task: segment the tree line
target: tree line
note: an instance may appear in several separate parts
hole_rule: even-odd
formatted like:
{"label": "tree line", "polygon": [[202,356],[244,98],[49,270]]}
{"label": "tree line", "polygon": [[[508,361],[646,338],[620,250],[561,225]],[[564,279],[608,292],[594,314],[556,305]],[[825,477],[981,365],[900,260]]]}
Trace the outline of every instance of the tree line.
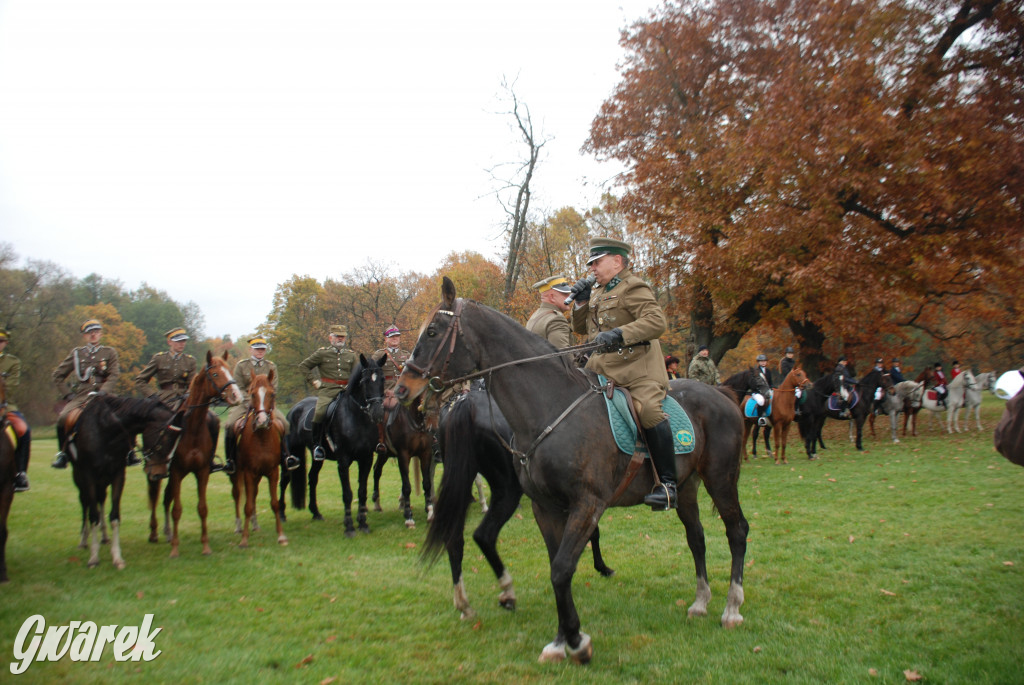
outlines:
{"label": "tree line", "polygon": [[[461,293],[525,322],[537,302],[528,284],[553,274],[582,277],[588,238],[608,234],[634,244],[633,268],[652,284],[670,319],[663,346],[686,362],[702,343],[726,371],[748,365],[758,351],[775,358],[790,344],[813,378],[843,353],[866,369],[876,356],[902,356],[911,368],[950,358],[1000,369],[1019,366],[1024,346],[1024,216],[1024,126],[1024,12],[1020,0],[837,0],[681,0],[667,3],[623,30],[621,80],[595,116],[584,151],[626,164],[619,197],[608,193],[595,208],[542,210],[529,203],[532,185],[543,184],[542,136],[534,134],[528,109],[513,100],[515,122],[527,148],[522,180],[507,184],[515,199],[502,203],[508,217],[502,254],[495,259],[455,250],[430,275],[399,271],[369,255],[364,266],[322,282],[298,275],[279,285],[262,330],[273,346],[271,357],[281,368],[282,399],[290,402],[310,392],[294,365],[324,343],[327,325],[345,323],[353,349],[369,353],[381,346],[383,329],[398,324],[410,348],[418,326],[437,301],[440,275],[450,275]],[[144,284],[134,291],[95,273],[77,281],[58,265],[29,259],[22,265],[11,248],[0,246],[0,324],[14,335],[9,349],[25,362],[19,402],[34,422],[52,421],[51,370],[78,341],[77,326],[88,317],[104,320],[107,341],[119,349],[123,365],[122,390],[131,392],[131,376],[164,344],[163,331],[183,323],[192,333],[187,352],[248,354],[243,341],[206,338],[200,309]]]}

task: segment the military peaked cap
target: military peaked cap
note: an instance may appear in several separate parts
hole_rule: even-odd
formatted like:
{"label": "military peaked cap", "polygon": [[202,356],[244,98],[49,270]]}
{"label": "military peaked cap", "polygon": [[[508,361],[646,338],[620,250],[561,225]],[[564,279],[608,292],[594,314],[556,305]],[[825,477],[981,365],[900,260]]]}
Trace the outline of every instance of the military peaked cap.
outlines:
{"label": "military peaked cap", "polygon": [[598,237],[590,239],[589,250],[589,257],[587,261],[587,266],[601,257],[612,254],[628,257],[632,247],[627,243],[610,237]]}

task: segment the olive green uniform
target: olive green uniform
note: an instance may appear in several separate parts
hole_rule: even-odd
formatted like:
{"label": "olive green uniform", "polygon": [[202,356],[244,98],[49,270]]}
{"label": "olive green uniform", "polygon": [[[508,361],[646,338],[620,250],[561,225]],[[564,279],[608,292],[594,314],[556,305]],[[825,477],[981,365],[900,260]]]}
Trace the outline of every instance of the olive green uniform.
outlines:
{"label": "olive green uniform", "polygon": [[385,376],[385,390],[392,390],[397,383],[398,377],[401,373],[411,353],[400,348],[384,348],[374,351],[373,358],[383,369]]}
{"label": "olive green uniform", "polygon": [[305,379],[312,384],[314,380],[319,380],[321,384],[317,391],[317,402],[313,420],[313,424],[320,424],[331,401],[341,393],[347,385],[353,369],[358,361],[358,355],[351,349],[343,346],[339,348],[332,345],[319,348],[298,364],[303,371]]}
{"label": "olive green uniform", "polygon": [[102,345],[93,346],[85,345],[72,350],[53,372],[52,377],[61,397],[72,396],[60,414],[59,420],[63,419],[70,411],[83,405],[91,392],[101,392],[114,394],[120,373],[118,354],[114,348]]}
{"label": "olive green uniform", "polygon": [[[630,391],[643,428],[652,428],[667,418],[660,406],[667,393],[668,379],[659,338],[667,329],[667,320],[649,285],[627,268],[622,270],[608,285],[595,289],[589,301],[573,310],[573,329],[592,340],[599,332],[620,328],[624,342],[623,350],[619,351],[592,354],[586,368],[602,374]],[[650,345],[637,345],[648,340]]]}
{"label": "olive green uniform", "polygon": [[566,318],[556,305],[546,302],[542,302],[539,307],[531,316],[526,325],[526,329],[544,338],[557,348],[565,348],[573,345],[572,329]]}
{"label": "olive green uniform", "polygon": [[[254,376],[270,374],[271,369],[275,371],[273,386],[276,392],[279,374],[274,363],[265,359],[259,361],[251,357],[239,361],[234,367],[233,376],[243,397],[243,401],[238,405],[231,407],[227,414],[226,425],[226,431],[233,431],[236,422],[244,416],[250,407],[249,400],[249,390]],[[284,427],[284,434],[288,433],[290,425],[283,413],[275,405],[274,418],[280,421]]]}
{"label": "olive green uniform", "polygon": [[192,378],[196,375],[197,361],[193,356],[184,353],[176,354],[169,351],[154,354],[149,363],[134,379],[137,386],[142,392],[148,392],[150,379],[155,377],[158,389],[157,395],[161,402],[170,407],[174,408],[178,404],[177,400],[187,394]]}
{"label": "olive green uniform", "polygon": [[5,383],[7,408],[10,411],[19,411],[14,396],[20,383],[21,363],[18,358],[3,351],[0,355],[0,374],[3,378]]}

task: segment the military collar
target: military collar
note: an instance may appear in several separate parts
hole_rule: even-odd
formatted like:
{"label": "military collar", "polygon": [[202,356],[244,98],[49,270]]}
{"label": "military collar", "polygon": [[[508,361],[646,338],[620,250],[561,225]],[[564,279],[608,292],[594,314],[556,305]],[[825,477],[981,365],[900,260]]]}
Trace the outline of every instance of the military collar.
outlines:
{"label": "military collar", "polygon": [[263,359],[258,359],[254,357],[250,357],[250,361],[255,365],[258,366],[265,362],[267,360]]}
{"label": "military collar", "polygon": [[100,346],[98,345],[91,345],[87,344],[84,348],[88,353],[92,354],[96,352],[96,350],[98,350]]}
{"label": "military collar", "polygon": [[394,348],[388,347],[387,350],[390,354],[395,355],[399,353],[400,352],[400,348]]}
{"label": "military collar", "polygon": [[623,269],[615,276],[609,280],[609,283],[604,286],[604,291],[606,292],[611,290],[615,287],[631,274],[628,269]]}

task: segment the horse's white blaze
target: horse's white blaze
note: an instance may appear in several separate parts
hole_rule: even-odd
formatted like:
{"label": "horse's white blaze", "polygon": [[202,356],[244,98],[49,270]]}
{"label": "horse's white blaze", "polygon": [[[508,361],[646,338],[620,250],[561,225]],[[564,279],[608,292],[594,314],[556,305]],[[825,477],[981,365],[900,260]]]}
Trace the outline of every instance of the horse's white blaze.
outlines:
{"label": "horse's white blaze", "polygon": [[225,398],[229,404],[236,405],[241,403],[243,399],[242,395],[234,379],[232,374],[225,365],[223,368],[225,374],[228,381],[226,392],[228,396]]}

